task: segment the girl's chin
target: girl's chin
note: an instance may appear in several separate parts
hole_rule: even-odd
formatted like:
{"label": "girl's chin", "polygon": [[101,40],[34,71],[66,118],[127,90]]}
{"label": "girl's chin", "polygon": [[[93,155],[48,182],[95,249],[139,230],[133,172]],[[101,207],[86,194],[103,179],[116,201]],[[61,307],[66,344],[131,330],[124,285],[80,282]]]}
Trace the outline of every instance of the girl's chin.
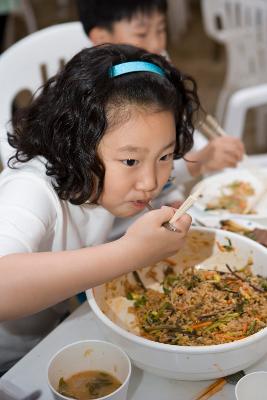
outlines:
{"label": "girl's chin", "polygon": [[115,217],[124,218],[131,217],[136,215],[144,210],[145,207],[138,207],[129,206],[125,207],[119,207],[115,209],[115,208],[112,210],[107,210],[110,211]]}
{"label": "girl's chin", "polygon": [[146,203],[136,202],[126,202],[122,204],[120,204],[116,205],[118,206],[105,204],[100,201],[97,203],[100,205],[116,217],[123,218],[132,217],[145,210],[146,206]]}
{"label": "girl's chin", "polygon": [[141,212],[141,210],[137,210],[133,211],[134,210],[127,210],[122,211],[118,211],[111,213],[115,216],[121,218],[125,218],[134,216]]}

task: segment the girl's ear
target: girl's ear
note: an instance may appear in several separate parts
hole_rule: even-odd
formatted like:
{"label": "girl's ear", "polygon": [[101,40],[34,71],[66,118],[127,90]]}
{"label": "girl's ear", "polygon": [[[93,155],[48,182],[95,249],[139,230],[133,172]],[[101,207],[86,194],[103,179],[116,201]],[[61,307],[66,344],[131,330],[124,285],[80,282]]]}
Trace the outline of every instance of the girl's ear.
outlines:
{"label": "girl's ear", "polygon": [[94,27],[88,34],[90,40],[92,41],[93,45],[98,45],[106,43],[112,43],[112,35],[107,29],[100,27]]}

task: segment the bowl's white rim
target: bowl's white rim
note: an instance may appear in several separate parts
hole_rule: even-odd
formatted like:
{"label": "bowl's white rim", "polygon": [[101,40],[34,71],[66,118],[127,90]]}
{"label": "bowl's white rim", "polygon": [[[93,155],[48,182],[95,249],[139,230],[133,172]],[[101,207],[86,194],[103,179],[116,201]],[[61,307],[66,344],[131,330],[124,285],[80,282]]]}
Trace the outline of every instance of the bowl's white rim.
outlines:
{"label": "bowl's white rim", "polygon": [[[90,289],[86,291],[89,304],[95,315],[99,317],[100,320],[112,330],[122,337],[139,345],[153,349],[176,353],[183,353],[188,355],[197,354],[208,353],[210,354],[226,352],[239,349],[258,342],[266,337],[267,340],[267,327],[262,329],[254,334],[242,339],[227,343],[215,345],[199,346],[184,346],[165,344],[152,341],[136,335],[118,326],[102,312],[95,299],[93,289]],[[192,230],[196,230],[208,232],[220,232],[219,235],[227,233],[227,235],[233,236],[257,248],[258,247],[260,251],[265,252],[267,258],[267,250],[260,244],[240,235],[235,233],[212,228],[196,227],[192,227]]]}

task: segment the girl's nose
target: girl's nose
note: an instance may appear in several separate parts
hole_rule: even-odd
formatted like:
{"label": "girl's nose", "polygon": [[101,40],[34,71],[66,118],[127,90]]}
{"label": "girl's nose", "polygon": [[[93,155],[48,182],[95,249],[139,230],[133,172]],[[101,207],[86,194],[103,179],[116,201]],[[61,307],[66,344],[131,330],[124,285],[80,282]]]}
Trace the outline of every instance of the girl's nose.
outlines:
{"label": "girl's nose", "polygon": [[142,191],[146,191],[146,192],[155,190],[157,187],[157,176],[155,172],[156,171],[144,171],[142,172],[141,172],[138,178],[136,185],[136,189]]}

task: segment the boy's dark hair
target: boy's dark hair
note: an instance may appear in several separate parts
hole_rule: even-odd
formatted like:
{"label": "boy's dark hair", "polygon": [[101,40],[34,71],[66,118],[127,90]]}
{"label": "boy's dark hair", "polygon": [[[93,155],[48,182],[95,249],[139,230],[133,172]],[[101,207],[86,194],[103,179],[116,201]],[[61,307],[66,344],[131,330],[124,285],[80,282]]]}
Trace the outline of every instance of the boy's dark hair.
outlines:
{"label": "boy's dark hair", "polygon": [[167,11],[167,0],[77,0],[77,3],[80,20],[87,36],[94,27],[105,28],[112,32],[113,24],[124,19],[131,20],[136,14],[140,13],[146,15],[150,15],[152,12],[157,11],[165,15]]}
{"label": "boy's dark hair", "polygon": [[[49,80],[43,87],[42,91],[33,101],[31,105],[15,115],[13,119],[13,132],[8,134],[9,144],[17,150],[15,156],[9,160],[9,166],[14,168],[11,161],[26,162],[37,156],[43,156],[46,160],[46,174],[53,177],[53,183],[59,197],[74,204],[81,204],[87,201],[97,202],[103,187],[105,171],[103,164],[98,156],[98,146],[107,128],[116,124],[121,125],[131,116],[132,106],[139,107],[148,112],[170,111],[175,115],[177,141],[174,158],[180,158],[191,149],[193,142],[193,114],[200,107],[194,80],[182,74],[162,57],[128,45],[102,45],[85,49],[73,57],[59,74]],[[160,66],[165,72],[165,77],[149,72],[133,72],[110,79],[109,72],[111,66],[125,61],[145,60]],[[153,131],[150,138],[153,140]]]}

